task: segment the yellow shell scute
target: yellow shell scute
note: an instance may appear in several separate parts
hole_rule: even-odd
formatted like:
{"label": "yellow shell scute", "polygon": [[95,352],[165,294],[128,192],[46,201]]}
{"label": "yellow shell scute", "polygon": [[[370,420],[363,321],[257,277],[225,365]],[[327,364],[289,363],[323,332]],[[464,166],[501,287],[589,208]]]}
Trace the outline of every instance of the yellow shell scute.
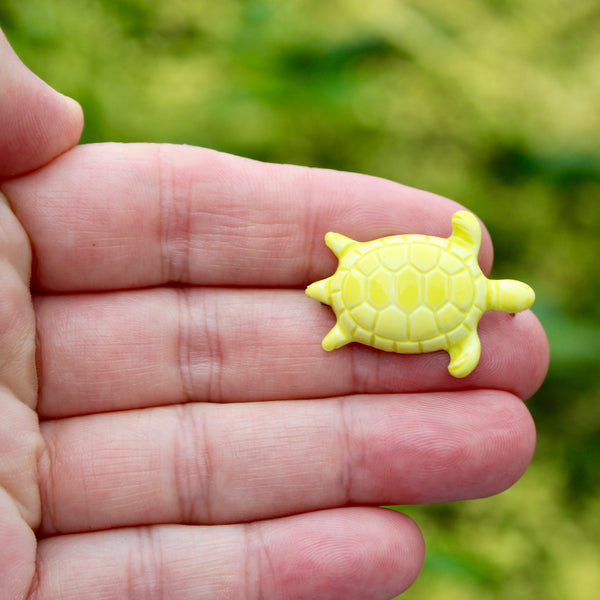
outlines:
{"label": "yellow shell scute", "polygon": [[457,304],[462,311],[467,311],[472,304],[475,290],[473,283],[473,274],[466,270],[460,271],[462,272],[457,273],[451,278],[452,298],[453,302]]}
{"label": "yellow shell scute", "polygon": [[450,346],[452,346],[456,344],[466,337],[471,331],[471,328],[467,326],[462,322],[461,322],[458,327],[454,328],[448,332],[446,336]]}
{"label": "yellow shell scute", "polygon": [[445,254],[444,259],[440,263],[440,268],[450,275],[453,275],[458,272],[465,268],[464,262],[455,255],[449,254]]}
{"label": "yellow shell scute", "polygon": [[441,327],[445,331],[450,331],[458,325],[464,317],[464,313],[451,303],[448,303],[436,313]]}
{"label": "yellow shell scute", "polygon": [[344,279],[341,288],[344,303],[347,308],[351,308],[364,302],[364,278],[359,273],[349,272],[347,276]]}
{"label": "yellow shell scute", "polygon": [[368,280],[368,299],[371,304],[378,308],[384,308],[390,303],[392,290],[392,274],[388,271],[384,269],[378,269]]}
{"label": "yellow shell scute", "polygon": [[410,266],[406,266],[398,272],[397,283],[397,302],[405,311],[409,312],[420,302],[421,296],[421,274]]}
{"label": "yellow shell scute", "polygon": [[379,336],[393,340],[403,340],[408,338],[408,318],[405,312],[396,306],[392,305],[381,311],[377,323],[377,331]]}
{"label": "yellow shell scute", "polygon": [[398,347],[398,343],[390,339],[378,337],[377,336],[376,341],[372,345],[378,349],[390,352],[399,352]]}
{"label": "yellow shell scute", "polygon": [[452,217],[452,233],[448,239],[416,234],[391,236],[367,242],[358,242],[337,233],[327,233],[325,240],[339,260],[338,270],[330,277],[307,286],[307,295],[331,306],[338,321],[322,341],[323,349],[333,350],[352,342],[359,342],[386,351],[401,353],[419,353],[445,349],[450,355],[449,373],[456,377],[465,377],[475,368],[479,360],[481,349],[477,328],[481,316],[487,310],[525,310],[534,302],[534,293],[526,284],[509,280],[488,280],[480,270],[477,259],[481,238],[481,228],[475,216],[467,211],[459,211]]}
{"label": "yellow shell scute", "polygon": [[420,341],[430,339],[440,334],[439,328],[435,319],[434,312],[428,307],[424,305],[421,305],[412,312],[409,317],[409,336],[412,341]]}
{"label": "yellow shell scute", "polygon": [[364,302],[352,310],[351,317],[357,324],[367,330],[372,331],[374,330],[377,318],[381,319],[385,311],[379,311],[366,302]]}
{"label": "yellow shell scute", "polygon": [[373,257],[377,256],[376,261],[392,272],[395,272],[408,263],[408,253],[409,247],[405,244],[394,243],[395,238],[386,238],[387,243],[395,244],[391,246],[381,248],[377,253],[373,252]]}
{"label": "yellow shell scute", "polygon": [[437,269],[425,275],[425,293],[424,300],[429,307],[435,310],[442,306],[448,300],[449,288],[449,280],[448,276],[438,269]]}
{"label": "yellow shell scute", "polygon": [[373,334],[372,332],[361,327],[355,327],[352,331],[352,337],[354,341],[362,343],[366,345],[371,345],[373,338]]}
{"label": "yellow shell scute", "polygon": [[416,243],[410,247],[410,262],[416,269],[422,273],[426,273],[435,267],[438,263],[439,249],[435,246],[422,243]]}
{"label": "yellow shell scute", "polygon": [[373,251],[360,259],[356,264],[356,269],[365,275],[369,275],[376,269],[380,266],[378,258]]}

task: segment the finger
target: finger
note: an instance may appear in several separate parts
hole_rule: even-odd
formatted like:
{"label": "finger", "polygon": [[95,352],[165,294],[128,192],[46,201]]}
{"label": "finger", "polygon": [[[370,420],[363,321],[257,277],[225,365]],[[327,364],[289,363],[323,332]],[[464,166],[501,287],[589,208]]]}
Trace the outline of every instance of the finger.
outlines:
{"label": "finger", "polygon": [[15,176],[38,168],[75,145],[80,137],[83,124],[81,108],[75,101],[63,96],[51,88],[26,68],[13,51],[1,30],[0,33],[0,122],[0,179]]}
{"label": "finger", "polygon": [[496,391],[395,396],[357,396],[317,401],[274,402],[220,405],[194,404],[64,419],[41,424],[47,450],[40,462],[40,487],[43,505],[42,533],[86,531],[121,526],[160,523],[218,524],[247,521],[346,505],[431,503],[492,495],[513,484],[529,464],[535,442],[535,430],[525,404],[510,394]]}
{"label": "finger", "polygon": [[35,587],[28,600],[80,600],[104,600],[108,598],[160,598],[228,600],[232,598],[257,599],[317,598],[321,600],[386,600],[410,587],[421,568],[424,555],[422,536],[414,524],[403,515],[385,509],[345,509],[296,516],[273,521],[243,525],[211,527],[162,526],[66,536],[42,540],[39,545],[38,558],[39,572]]}
{"label": "finger", "polygon": [[548,360],[546,337],[537,319],[529,311],[514,316],[489,312],[481,321],[479,329],[483,350],[479,366],[466,380],[449,376],[447,352],[414,356],[385,353],[356,344],[328,353],[319,344],[335,320],[332,313],[297,290],[189,289],[179,288],[101,294],[38,297],[35,304],[38,323],[38,368],[40,379],[39,413],[46,418],[194,401],[233,402],[321,397],[358,393],[418,392],[445,389],[483,388],[504,389],[526,399],[542,382]]}
{"label": "finger", "polygon": [[[149,145],[94,145],[79,147],[40,173],[6,186],[6,192],[32,240],[37,259],[36,282],[42,289],[66,291],[145,287],[173,281],[209,285],[301,286],[332,273],[336,259],[323,243],[324,234],[331,229],[361,240],[408,232],[450,235],[452,214],[459,206],[449,200],[387,181],[361,175],[261,163],[199,148]],[[485,232],[480,258],[485,269],[491,264],[491,244]]]}

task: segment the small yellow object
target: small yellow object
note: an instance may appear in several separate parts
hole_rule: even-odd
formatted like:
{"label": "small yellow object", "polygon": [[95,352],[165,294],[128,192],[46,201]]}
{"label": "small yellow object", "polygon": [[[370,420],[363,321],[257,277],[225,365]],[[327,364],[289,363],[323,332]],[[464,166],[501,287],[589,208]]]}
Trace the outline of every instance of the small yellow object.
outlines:
{"label": "small yellow object", "polygon": [[321,342],[324,350],[333,350],[351,342],[359,342],[382,350],[400,353],[421,353],[445,349],[450,355],[449,372],[455,377],[465,377],[478,365],[481,351],[477,328],[481,316],[489,309],[514,313],[530,308],[536,296],[528,285],[515,280],[490,280],[481,272],[477,259],[481,241],[481,228],[475,216],[467,211],[457,211],[452,218],[453,231],[449,239],[417,234],[390,236],[363,243],[332,232],[326,234],[325,241],[340,261],[334,275],[309,285],[305,294],[332,307],[337,319],[336,324]]}

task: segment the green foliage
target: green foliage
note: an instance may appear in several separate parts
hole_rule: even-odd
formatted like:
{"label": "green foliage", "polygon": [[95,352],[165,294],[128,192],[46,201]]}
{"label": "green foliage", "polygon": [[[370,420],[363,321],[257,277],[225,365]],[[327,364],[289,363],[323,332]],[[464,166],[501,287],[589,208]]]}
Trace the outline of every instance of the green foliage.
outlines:
{"label": "green foliage", "polygon": [[406,509],[423,527],[430,548],[424,574],[404,599],[596,599],[600,593],[599,507],[600,489],[597,466],[600,455],[600,265],[600,108],[600,13],[597,0],[430,0],[339,0],[328,2],[313,0],[171,0],[165,3],[148,0],[2,0],[0,22],[19,54],[39,75],[83,104],[87,118],[84,141],[163,141],[203,145],[259,159],[367,172],[452,197],[481,215],[495,239],[496,259],[494,275],[520,278],[532,284],[539,296],[535,308],[548,331],[553,358],[547,383],[529,404],[539,426],[538,452],[531,469],[517,486],[496,498],[450,505]]}

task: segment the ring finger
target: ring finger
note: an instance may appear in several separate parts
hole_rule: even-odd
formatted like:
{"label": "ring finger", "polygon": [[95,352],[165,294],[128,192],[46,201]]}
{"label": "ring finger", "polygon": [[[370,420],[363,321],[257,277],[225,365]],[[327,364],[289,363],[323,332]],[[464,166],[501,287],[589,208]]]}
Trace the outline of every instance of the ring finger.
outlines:
{"label": "ring finger", "polygon": [[214,404],[199,403],[69,418],[41,423],[47,449],[40,462],[40,485],[43,507],[42,534],[87,531],[112,527],[160,523],[235,523],[346,505],[430,503],[491,495],[510,486],[522,473],[531,459],[535,438],[533,423],[522,401],[509,393],[492,390],[405,395],[355,396],[308,401]]}

